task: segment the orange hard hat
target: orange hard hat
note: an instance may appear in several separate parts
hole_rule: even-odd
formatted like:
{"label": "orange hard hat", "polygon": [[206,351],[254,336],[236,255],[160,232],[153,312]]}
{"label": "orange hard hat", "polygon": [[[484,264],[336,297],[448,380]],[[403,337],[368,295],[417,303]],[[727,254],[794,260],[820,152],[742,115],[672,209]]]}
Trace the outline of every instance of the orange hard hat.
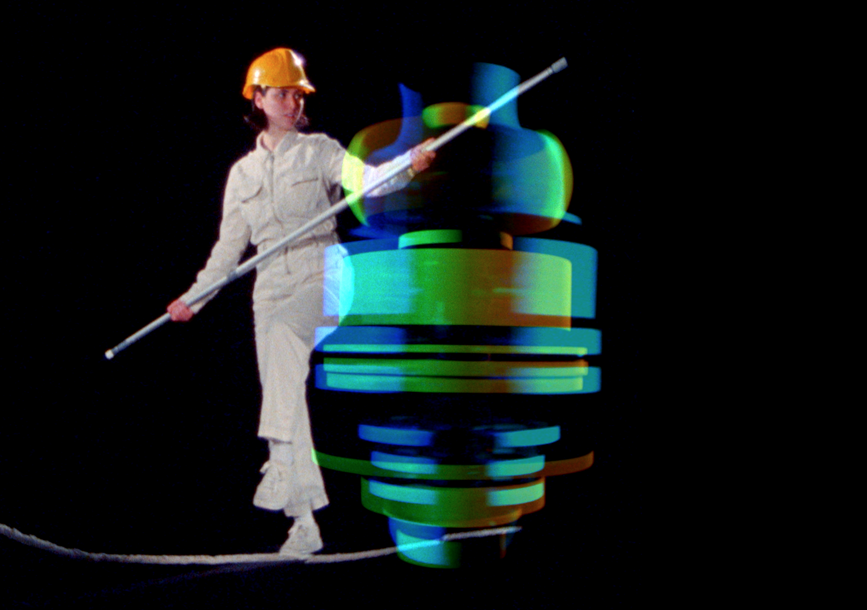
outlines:
{"label": "orange hard hat", "polygon": [[288,87],[298,87],[309,93],[315,92],[314,88],[307,78],[304,69],[304,61],[301,55],[288,48],[277,48],[262,55],[253,61],[248,70],[245,84],[242,93],[245,98],[252,99],[256,86],[281,88]]}

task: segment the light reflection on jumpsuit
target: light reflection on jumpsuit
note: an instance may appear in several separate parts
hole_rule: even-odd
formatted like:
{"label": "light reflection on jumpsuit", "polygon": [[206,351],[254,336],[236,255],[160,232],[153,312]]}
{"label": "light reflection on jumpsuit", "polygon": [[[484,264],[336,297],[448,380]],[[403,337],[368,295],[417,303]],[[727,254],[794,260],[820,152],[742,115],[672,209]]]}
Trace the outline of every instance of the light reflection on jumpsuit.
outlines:
{"label": "light reflection on jumpsuit", "polygon": [[[311,458],[312,440],[305,393],[315,329],[326,322],[323,312],[323,274],[338,271],[324,269],[324,248],[338,242],[335,219],[331,218],[294,243],[284,252],[258,265],[253,300],[257,354],[263,399],[258,436],[291,443],[294,457],[291,500],[284,510],[287,515],[295,516],[327,506],[328,501],[320,471]],[[341,179],[346,151],[338,142],[322,134],[302,134],[292,130],[281,140],[273,153],[263,146],[263,134],[257,138],[256,148],[231,167],[225,191],[220,234],[206,265],[182,300],[224,277],[236,267],[249,242],[262,251],[342,199]],[[364,180],[367,184],[410,156],[406,153],[393,161],[374,168],[364,166]],[[375,191],[373,195],[381,195],[403,188],[409,181],[409,173],[403,172]],[[337,296],[329,292],[324,298],[332,301]],[[205,301],[191,307],[197,313]]]}

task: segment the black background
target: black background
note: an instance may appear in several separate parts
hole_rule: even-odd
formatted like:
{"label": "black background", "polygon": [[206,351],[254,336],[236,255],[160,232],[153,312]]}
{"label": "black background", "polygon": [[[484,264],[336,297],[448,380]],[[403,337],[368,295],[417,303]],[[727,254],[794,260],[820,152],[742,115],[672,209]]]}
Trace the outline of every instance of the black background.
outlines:
{"label": "black background", "polygon": [[[94,564],[63,559],[0,538],[2,596],[14,607],[119,605],[245,607],[295,603],[314,608],[373,602],[382,607],[418,607],[421,599],[485,608],[559,607],[566,603],[606,607],[618,605],[638,587],[637,547],[640,492],[638,485],[636,283],[639,194],[635,150],[639,128],[636,103],[639,62],[634,6],[621,2],[500,2],[495,8],[443,3],[359,8],[240,3],[231,8],[155,10],[135,3],[106,10],[39,5],[6,13],[3,39],[14,48],[4,59],[5,137],[4,335],[6,400],[0,416],[0,522],[66,547],[123,554],[219,554],[275,551],[285,537],[286,519],[251,507],[250,501],[267,451],[256,435],[259,396],[250,313],[250,276],[225,289],[190,325],[163,328],[108,363],[102,353],[162,313],[167,303],[187,289],[216,239],[227,169],[252,145],[252,133],[241,120],[249,105],[239,94],[250,60],[276,46],[290,46],[307,56],[308,75],[319,91],[307,102],[313,126],[345,143],[368,124],[400,117],[399,81],[426,94],[425,104],[449,100],[449,74],[479,61],[505,65],[528,79],[564,55],[570,66],[518,100],[521,126],[551,131],[564,143],[575,171],[575,187],[570,211],[583,219],[585,241],[599,250],[598,322],[603,331],[603,405],[594,467],[587,472],[547,480],[547,508],[521,519],[522,528],[505,559],[485,568],[455,571],[415,568],[393,557],[343,565],[217,570]],[[360,509],[356,478],[330,473],[326,481],[333,505],[318,513],[328,554],[390,546],[385,519]]]}

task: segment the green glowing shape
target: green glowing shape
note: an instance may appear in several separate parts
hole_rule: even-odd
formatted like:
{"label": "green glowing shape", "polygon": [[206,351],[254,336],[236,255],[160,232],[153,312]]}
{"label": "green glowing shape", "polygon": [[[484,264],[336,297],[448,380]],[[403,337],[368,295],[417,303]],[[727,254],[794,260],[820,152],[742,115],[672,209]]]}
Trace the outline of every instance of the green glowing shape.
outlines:
{"label": "green glowing shape", "polygon": [[393,359],[388,360],[326,357],[324,367],[325,372],[382,375],[407,376],[419,375],[437,377],[498,378],[547,378],[558,377],[568,378],[587,375],[587,366],[579,363],[553,362],[478,361],[449,360]]}
{"label": "green glowing shape", "polygon": [[[426,127],[434,129],[459,124],[484,109],[484,106],[478,105],[469,105],[459,102],[444,102],[426,107],[422,113],[422,119]],[[473,126],[477,128],[484,128],[488,126],[490,116],[484,118]]]}
{"label": "green glowing shape", "polygon": [[319,364],[316,370],[316,386],[322,389],[364,392],[389,393],[400,392],[443,393],[536,394],[573,394],[597,392],[600,388],[600,370],[595,367],[575,367],[576,376],[560,378],[511,378],[503,379],[440,377],[405,375],[352,374],[328,372]]}
{"label": "green glowing shape", "polygon": [[569,328],[571,315],[571,265],[568,260],[551,255],[497,250],[420,249],[370,252],[345,257],[340,288],[340,325],[403,325],[407,324],[440,325],[538,326]]}
{"label": "green glowing shape", "polygon": [[343,188],[347,195],[349,205],[353,212],[360,221],[366,224],[361,200],[356,197],[349,197],[350,195],[359,193],[363,187],[363,173],[364,161],[372,151],[385,147],[395,142],[401,132],[402,118],[373,125],[360,132],[355,136],[347,149],[347,153],[344,158],[342,173]]}
{"label": "green glowing shape", "polygon": [[434,244],[445,244],[460,243],[463,238],[463,232],[459,230],[440,229],[438,230],[433,230],[415,231],[402,235],[399,240],[399,246],[402,248]]}
{"label": "green glowing shape", "polygon": [[530,484],[512,486],[500,488],[494,487],[472,487],[468,488],[454,487],[433,487],[416,484],[405,484],[397,485],[371,479],[368,488],[369,493],[384,500],[413,504],[453,507],[462,506],[471,510],[484,512],[487,507],[501,507],[528,504],[544,497],[544,483],[540,480]]}

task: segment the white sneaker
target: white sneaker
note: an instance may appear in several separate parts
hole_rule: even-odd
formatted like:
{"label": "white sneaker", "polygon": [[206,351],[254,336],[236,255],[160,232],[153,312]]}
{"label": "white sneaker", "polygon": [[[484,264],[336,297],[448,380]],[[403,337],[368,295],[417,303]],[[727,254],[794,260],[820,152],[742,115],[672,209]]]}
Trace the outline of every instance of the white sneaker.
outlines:
{"label": "white sneaker", "polygon": [[280,554],[298,554],[302,555],[311,554],[322,549],[323,544],[318,526],[315,522],[302,522],[296,521],[291,528],[287,539],[279,551]]}
{"label": "white sneaker", "polygon": [[269,510],[281,510],[289,503],[291,492],[290,478],[292,474],[290,466],[278,461],[268,461],[263,466],[260,472],[265,474],[254,495],[253,504],[258,507]]}

